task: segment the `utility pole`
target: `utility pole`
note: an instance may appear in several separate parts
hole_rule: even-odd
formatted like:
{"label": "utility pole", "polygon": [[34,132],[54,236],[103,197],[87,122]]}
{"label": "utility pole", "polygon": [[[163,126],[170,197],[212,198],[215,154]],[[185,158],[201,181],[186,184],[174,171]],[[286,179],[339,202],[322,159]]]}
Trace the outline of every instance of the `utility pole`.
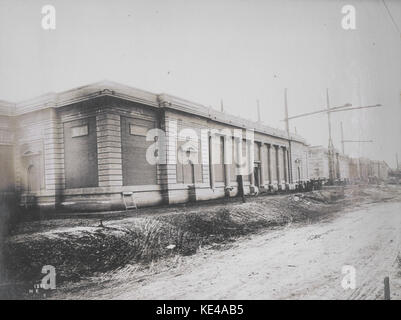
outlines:
{"label": "utility pole", "polygon": [[223,101],[221,98],[221,112],[224,112],[224,108]]}
{"label": "utility pole", "polygon": [[344,139],[343,124],[344,123],[340,122],[341,128],[341,139],[342,149],[342,153],[345,154],[345,143],[372,143],[375,141],[371,140],[346,140]]}
{"label": "utility pole", "polygon": [[397,170],[399,170],[399,164],[398,157],[398,153],[396,153],[396,160]]}
{"label": "utility pole", "polygon": [[292,154],[291,137],[289,129],[288,109],[287,90],[287,88],[285,88],[284,91],[284,97],[285,117],[285,129],[287,133],[289,144],[288,160],[288,164],[289,180],[290,183],[293,183],[292,161]]}
{"label": "utility pole", "polygon": [[[339,112],[363,109],[379,107],[383,106],[380,104],[366,106],[362,106],[354,107],[349,102],[341,106],[330,107],[330,103],[329,98],[328,89],[326,89],[326,105],[323,109],[316,111],[305,113],[290,117],[286,117],[283,121],[288,122],[289,120],[322,113],[327,113],[328,117],[328,122],[329,140],[328,142],[329,146],[328,150],[329,156],[329,180],[332,181],[334,180],[334,162],[333,164],[334,147],[332,139],[331,128],[331,119],[330,114],[334,112]],[[344,140],[344,142],[352,142],[348,141]]]}
{"label": "utility pole", "polygon": [[331,122],[331,118],[330,105],[328,87],[326,90],[326,104],[328,120],[328,127],[329,139],[328,143],[329,169],[329,182],[331,183],[333,182],[335,178],[334,167],[334,146],[332,141]]}

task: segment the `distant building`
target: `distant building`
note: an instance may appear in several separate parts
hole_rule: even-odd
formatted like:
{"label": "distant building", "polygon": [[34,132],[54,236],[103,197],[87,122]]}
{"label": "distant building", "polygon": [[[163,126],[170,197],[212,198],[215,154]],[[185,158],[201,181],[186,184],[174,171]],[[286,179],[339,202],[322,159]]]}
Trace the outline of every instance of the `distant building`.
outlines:
{"label": "distant building", "polygon": [[328,149],[322,146],[310,146],[308,150],[308,155],[309,179],[329,179],[329,160]]}
{"label": "distant building", "polygon": [[[334,164],[334,179],[339,181],[354,182],[386,181],[388,177],[389,167],[384,161],[375,161],[365,158],[352,158],[339,152],[338,150],[334,150],[333,160]],[[309,149],[308,159],[309,173],[309,179],[322,179],[329,180],[329,156],[328,149],[322,146],[311,146]]]}

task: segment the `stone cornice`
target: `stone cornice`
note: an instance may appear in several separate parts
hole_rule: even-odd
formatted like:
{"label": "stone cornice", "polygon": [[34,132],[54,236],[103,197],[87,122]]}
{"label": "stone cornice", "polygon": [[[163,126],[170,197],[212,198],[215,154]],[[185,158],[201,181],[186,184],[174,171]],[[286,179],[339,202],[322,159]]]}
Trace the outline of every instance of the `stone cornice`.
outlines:
{"label": "stone cornice", "polygon": [[14,115],[15,109],[15,104],[7,101],[0,100],[0,116],[10,116]]}
{"label": "stone cornice", "polygon": [[[161,107],[168,108],[208,118],[214,121],[219,122],[241,128],[250,128],[255,130],[255,132],[261,133],[288,140],[289,139],[287,133],[283,130],[273,128],[258,122],[249,120],[222,112],[181,98],[165,94],[160,94],[158,97],[159,103]],[[302,143],[306,145],[306,141],[301,136],[294,134],[290,134],[290,140]]]}
{"label": "stone cornice", "polygon": [[100,82],[72,89],[58,93],[48,93],[35,98],[16,103],[14,106],[14,115],[18,115],[48,108],[57,108],[68,105],[104,96],[111,96],[143,104],[158,107],[157,95],[149,92],[137,89],[109,81]]}
{"label": "stone cornice", "polygon": [[168,108],[203,117],[222,123],[241,128],[250,128],[255,130],[255,132],[265,134],[284,139],[298,142],[307,145],[306,141],[301,137],[295,134],[288,135],[284,130],[276,129],[263,124],[228,114],[175,96],[164,94],[156,94],[124,85],[109,81],[99,82],[75,88],[58,93],[48,93],[35,98],[13,104],[8,102],[0,101],[0,115],[20,115],[31,112],[49,108],[56,108],[104,96],[110,96],[155,107]]}

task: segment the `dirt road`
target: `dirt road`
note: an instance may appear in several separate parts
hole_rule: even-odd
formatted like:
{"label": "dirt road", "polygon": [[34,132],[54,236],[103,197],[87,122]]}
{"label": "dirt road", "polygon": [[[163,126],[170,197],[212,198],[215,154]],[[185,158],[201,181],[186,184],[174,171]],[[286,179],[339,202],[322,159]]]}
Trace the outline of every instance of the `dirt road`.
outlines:
{"label": "dirt road", "polygon": [[[391,280],[392,299],[401,299],[401,278],[397,273],[399,269],[397,257],[400,251],[401,231],[401,202],[366,204],[352,211],[340,213],[333,219],[310,225],[291,225],[241,239],[226,250],[203,250],[194,256],[183,258],[177,266],[150,276],[127,277],[126,270],[115,273],[112,278],[97,286],[59,295],[58,298],[68,298],[163,299],[383,299],[383,278],[388,275]],[[343,290],[341,283],[344,276],[341,268],[345,265],[350,265],[356,268],[356,289]]]}

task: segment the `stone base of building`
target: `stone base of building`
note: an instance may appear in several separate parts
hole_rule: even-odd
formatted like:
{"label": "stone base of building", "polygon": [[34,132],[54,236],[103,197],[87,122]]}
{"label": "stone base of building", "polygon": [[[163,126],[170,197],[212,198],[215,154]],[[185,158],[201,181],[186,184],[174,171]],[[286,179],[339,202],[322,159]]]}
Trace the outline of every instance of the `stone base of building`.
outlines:
{"label": "stone base of building", "polygon": [[[224,183],[220,183],[211,188],[209,184],[203,184],[189,185],[179,184],[173,185],[167,190],[161,190],[160,186],[113,187],[97,188],[88,188],[64,190],[63,194],[56,195],[44,192],[33,194],[21,194],[20,206],[29,209],[38,209],[49,212],[86,212],[109,211],[119,211],[137,208],[161,205],[166,204],[177,204],[217,199],[227,197],[236,197],[238,194],[238,187],[237,183],[233,183],[227,188]],[[245,182],[244,187],[245,196],[251,194],[251,186]]]}

